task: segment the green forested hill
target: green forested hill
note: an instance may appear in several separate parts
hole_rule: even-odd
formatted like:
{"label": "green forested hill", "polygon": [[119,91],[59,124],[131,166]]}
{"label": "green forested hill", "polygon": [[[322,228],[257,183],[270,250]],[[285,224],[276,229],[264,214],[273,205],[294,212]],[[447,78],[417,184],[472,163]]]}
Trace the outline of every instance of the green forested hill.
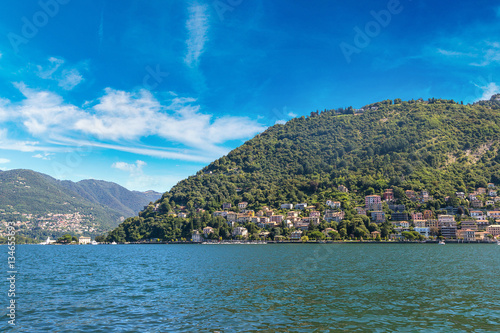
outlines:
{"label": "green forested hill", "polygon": [[440,100],[404,102],[396,100],[397,104],[387,101],[366,106],[363,114],[349,115],[339,115],[333,110],[291,120],[284,125],[275,125],[225,156],[207,166],[196,175],[178,183],[164,198],[177,204],[185,204],[190,201],[195,205],[207,208],[219,208],[222,202],[234,203],[243,200],[257,206],[261,204],[274,205],[285,202],[311,202],[324,191],[342,184],[363,194],[378,193],[391,186],[416,190],[427,189],[436,198],[443,198],[457,190],[464,191],[491,181],[498,183],[500,179],[500,158],[498,154],[500,134],[500,102],[484,102],[473,105],[463,105],[450,101]]}
{"label": "green forested hill", "polygon": [[335,193],[338,185],[346,185],[352,193],[343,205],[350,209],[361,203],[364,195],[381,193],[385,188],[393,188],[396,196],[403,200],[405,190],[427,190],[435,199],[431,204],[437,208],[445,206],[445,197],[454,195],[455,191],[465,191],[480,186],[485,187],[488,182],[500,183],[500,96],[496,95],[489,101],[466,105],[449,100],[434,99],[413,101],[389,100],[369,105],[360,110],[346,109],[312,112],[311,116],[292,119],[284,125],[275,125],[206,167],[195,175],[180,182],[161,197],[158,213],[148,209],[140,214],[140,219],[127,220],[124,225],[134,224],[135,236],[156,235],[173,228],[179,231],[190,228],[177,221],[163,226],[160,221],[167,218],[165,214],[185,205],[190,212],[196,207],[205,209],[209,212],[221,209],[221,203],[230,202],[234,205],[241,201],[248,201],[250,209],[258,209],[265,205],[276,208],[282,203],[306,202],[322,208],[326,199],[330,199]]}

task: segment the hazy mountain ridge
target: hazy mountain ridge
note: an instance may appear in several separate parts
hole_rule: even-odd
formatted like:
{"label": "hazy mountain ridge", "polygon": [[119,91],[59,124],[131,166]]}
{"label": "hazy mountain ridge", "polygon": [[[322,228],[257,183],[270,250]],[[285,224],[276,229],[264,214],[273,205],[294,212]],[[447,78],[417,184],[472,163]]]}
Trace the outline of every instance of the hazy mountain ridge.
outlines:
{"label": "hazy mountain ridge", "polygon": [[29,170],[18,169],[0,172],[0,208],[8,212],[16,212],[35,215],[60,214],[73,214],[77,212],[89,217],[93,221],[97,222],[98,228],[101,232],[116,227],[122,219],[136,214],[151,201],[160,197],[159,193],[150,191],[146,193],[135,191],[130,191],[115,183],[95,180],[84,180],[76,183],[69,181],[61,181],[44,174]]}

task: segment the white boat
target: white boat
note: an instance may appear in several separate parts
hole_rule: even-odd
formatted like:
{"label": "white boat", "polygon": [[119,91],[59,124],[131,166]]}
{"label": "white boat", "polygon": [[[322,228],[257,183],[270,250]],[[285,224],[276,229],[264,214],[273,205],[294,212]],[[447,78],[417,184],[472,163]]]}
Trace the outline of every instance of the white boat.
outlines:
{"label": "white boat", "polygon": [[94,240],[90,243],[93,245],[98,245],[99,243]]}
{"label": "white boat", "polygon": [[441,245],[445,245],[445,244],[444,240],[440,240],[438,244]]}
{"label": "white boat", "polygon": [[118,244],[114,241],[110,244],[115,245],[116,245]]}
{"label": "white boat", "polygon": [[42,245],[48,245],[52,242],[50,242],[50,237],[48,237],[46,241],[39,244]]}

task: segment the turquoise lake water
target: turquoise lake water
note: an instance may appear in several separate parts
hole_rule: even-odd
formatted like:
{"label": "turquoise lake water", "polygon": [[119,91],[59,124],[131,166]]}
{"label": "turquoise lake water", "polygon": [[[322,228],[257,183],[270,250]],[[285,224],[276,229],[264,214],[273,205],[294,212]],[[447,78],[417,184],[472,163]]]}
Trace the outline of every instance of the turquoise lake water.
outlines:
{"label": "turquoise lake water", "polygon": [[[406,332],[500,332],[500,246],[474,244],[440,245],[418,244],[292,244],[288,245],[119,245],[79,246],[17,246],[16,328],[9,328],[6,315],[8,284],[2,281],[2,304],[0,330],[19,332]],[[7,246],[0,246],[0,252],[6,278]]]}

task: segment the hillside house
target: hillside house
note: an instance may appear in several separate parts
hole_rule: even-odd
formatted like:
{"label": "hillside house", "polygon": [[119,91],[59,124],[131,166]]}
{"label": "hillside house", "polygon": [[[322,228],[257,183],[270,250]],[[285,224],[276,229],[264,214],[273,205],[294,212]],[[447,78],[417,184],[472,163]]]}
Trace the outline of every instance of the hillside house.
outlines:
{"label": "hillside house", "polygon": [[382,198],[386,201],[393,201],[394,199],[394,194],[393,189],[386,189],[383,194]]}
{"label": "hillside house", "polygon": [[293,231],[291,234],[290,239],[293,240],[301,240],[302,234],[303,234],[301,230],[296,230],[298,231]]}
{"label": "hillside house", "polygon": [[307,203],[300,203],[295,205],[295,209],[303,210],[307,208]]}
{"label": "hillside house", "polygon": [[380,210],[382,209],[382,205],[381,198],[379,195],[370,195],[365,197],[365,206],[367,210]]}
{"label": "hillside house", "polygon": [[203,240],[203,238],[201,234],[198,230],[193,230],[191,239],[192,239],[193,242],[202,242]]}
{"label": "hillside house", "polygon": [[326,201],[326,205],[332,208],[333,209],[340,209],[341,207],[341,202],[338,201],[328,200]]}
{"label": "hillside house", "polygon": [[337,223],[343,220],[345,216],[345,212],[341,211],[339,212],[332,210],[326,210],[324,219],[328,222],[336,221]]}
{"label": "hillside house", "polygon": [[484,220],[485,219],[484,214],[482,211],[470,211],[470,216],[475,219],[482,220]]}
{"label": "hillside house", "polygon": [[381,211],[372,211],[371,214],[371,218],[374,223],[381,223],[385,222],[385,212]]}
{"label": "hillside house", "polygon": [[246,228],[242,227],[236,227],[235,229],[234,227],[233,234],[232,232],[233,237],[242,236],[240,237],[246,238],[248,235],[248,230]]}
{"label": "hillside house", "polygon": [[206,238],[211,234],[215,231],[214,230],[212,227],[206,227],[203,229],[203,233]]}
{"label": "hillside house", "polygon": [[347,187],[343,185],[339,185],[337,189],[339,189],[337,190],[344,193],[348,193],[349,191]]}

